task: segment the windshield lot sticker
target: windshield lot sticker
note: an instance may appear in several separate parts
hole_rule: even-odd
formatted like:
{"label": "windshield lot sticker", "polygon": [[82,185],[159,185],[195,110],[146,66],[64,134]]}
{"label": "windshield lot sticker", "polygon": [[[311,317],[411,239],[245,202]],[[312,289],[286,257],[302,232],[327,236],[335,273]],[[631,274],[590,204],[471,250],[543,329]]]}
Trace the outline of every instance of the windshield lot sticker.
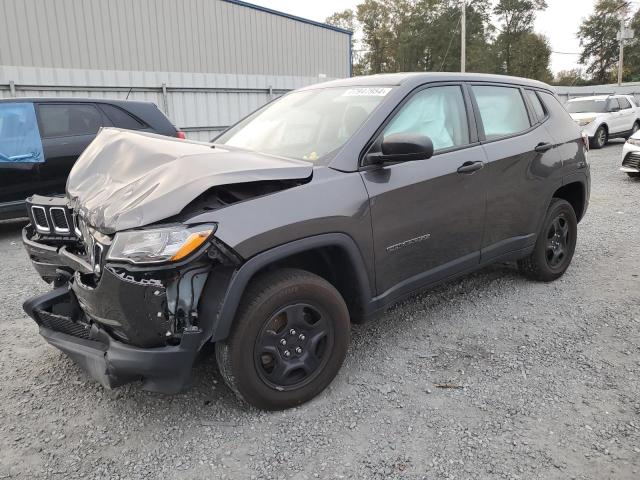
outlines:
{"label": "windshield lot sticker", "polygon": [[357,88],[349,89],[342,94],[342,96],[386,96],[392,89],[388,87],[363,87],[361,88]]}

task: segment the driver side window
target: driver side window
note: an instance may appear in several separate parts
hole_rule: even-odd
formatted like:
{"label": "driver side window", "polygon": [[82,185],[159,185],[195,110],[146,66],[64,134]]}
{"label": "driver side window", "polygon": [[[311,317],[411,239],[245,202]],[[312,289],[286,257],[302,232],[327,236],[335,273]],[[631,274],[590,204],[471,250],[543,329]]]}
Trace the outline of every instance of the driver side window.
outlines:
{"label": "driver side window", "polygon": [[437,151],[469,144],[469,131],[463,94],[460,86],[444,86],[428,88],[417,93],[405,104],[396,116],[385,129],[383,136],[400,133],[410,133],[428,136],[433,143],[434,151]]}

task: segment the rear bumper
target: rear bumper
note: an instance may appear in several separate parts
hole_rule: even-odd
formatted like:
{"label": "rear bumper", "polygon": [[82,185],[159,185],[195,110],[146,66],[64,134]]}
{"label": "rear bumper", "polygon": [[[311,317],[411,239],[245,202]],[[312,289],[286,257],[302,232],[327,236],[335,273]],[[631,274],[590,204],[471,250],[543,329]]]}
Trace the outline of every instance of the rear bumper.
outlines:
{"label": "rear bumper", "polygon": [[184,332],[179,345],[150,348],[142,348],[125,344],[114,339],[102,328],[95,323],[85,322],[74,293],[65,285],[43,295],[27,300],[23,305],[25,312],[39,324],[40,333],[46,341],[62,351],[79,365],[93,378],[107,388],[114,388],[129,382],[141,380],[143,389],[164,393],[176,393],[188,387],[194,360],[205,340],[203,331]]}

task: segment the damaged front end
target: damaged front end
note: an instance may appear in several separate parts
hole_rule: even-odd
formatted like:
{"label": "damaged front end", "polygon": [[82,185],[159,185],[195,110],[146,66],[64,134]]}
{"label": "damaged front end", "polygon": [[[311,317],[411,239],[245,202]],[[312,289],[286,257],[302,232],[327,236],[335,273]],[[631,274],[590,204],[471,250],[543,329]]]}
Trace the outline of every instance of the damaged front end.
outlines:
{"label": "damaged front end", "polygon": [[[63,351],[106,387],[111,388],[135,380],[142,380],[144,389],[172,394],[188,386],[193,361],[201,348],[211,337],[216,319],[216,311],[226,292],[226,287],[240,260],[234,253],[212,236],[216,225],[165,225],[106,235],[93,228],[67,206],[65,199],[34,196],[27,201],[31,223],[22,230],[24,245],[37,271],[44,280],[54,285],[54,291],[25,301],[24,309],[39,325],[41,335],[50,343]],[[206,290],[206,306],[200,300]],[[157,245],[164,245],[165,252],[159,252]]]}

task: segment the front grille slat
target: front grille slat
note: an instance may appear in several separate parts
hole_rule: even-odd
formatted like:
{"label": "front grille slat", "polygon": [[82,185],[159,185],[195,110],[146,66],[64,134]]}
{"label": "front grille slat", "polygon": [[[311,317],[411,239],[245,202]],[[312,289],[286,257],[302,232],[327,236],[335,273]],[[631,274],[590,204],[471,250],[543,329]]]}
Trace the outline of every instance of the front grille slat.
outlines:
{"label": "front grille slat", "polygon": [[53,226],[55,232],[61,234],[65,234],[70,232],[69,224],[66,213],[66,209],[59,207],[51,207],[50,210],[50,214]]}
{"label": "front grille slat", "polygon": [[42,233],[50,233],[51,230],[49,224],[47,217],[45,208],[41,206],[32,206],[31,210],[32,212],[34,222],[37,230]]}

